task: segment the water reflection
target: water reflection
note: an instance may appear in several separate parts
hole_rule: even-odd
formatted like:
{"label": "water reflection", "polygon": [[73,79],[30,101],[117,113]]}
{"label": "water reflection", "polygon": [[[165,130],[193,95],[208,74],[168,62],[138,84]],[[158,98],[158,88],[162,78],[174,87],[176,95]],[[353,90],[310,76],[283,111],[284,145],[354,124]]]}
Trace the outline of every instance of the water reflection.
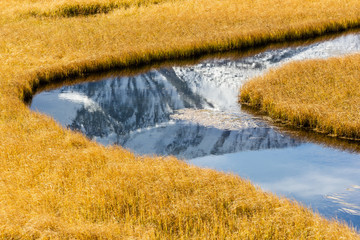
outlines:
{"label": "water reflection", "polygon": [[164,155],[174,155],[181,158],[189,159],[203,156],[214,155],[219,155],[247,150],[253,150],[275,148],[281,148],[290,146],[294,146],[298,144],[295,140],[287,136],[282,135],[270,128],[246,128],[239,130],[222,130],[215,128],[204,127],[200,125],[190,124],[186,122],[176,122],[172,124],[161,125],[153,128],[148,128],[133,132],[124,138],[120,144],[136,151],[141,154],[152,153]]}
{"label": "water reflection", "polygon": [[[172,155],[187,159],[214,154],[221,154],[247,150],[278,148],[299,145],[298,141],[279,133],[262,122],[238,110],[234,113],[215,110],[214,104],[210,102],[202,95],[194,92],[186,83],[176,76],[175,71],[171,69],[162,69],[137,76],[117,78],[66,87],[37,95],[33,100],[32,107],[47,112],[64,125],[72,129],[80,131],[95,140],[104,144],[119,144],[141,154],[151,154]],[[190,116],[198,116],[199,120],[203,119],[204,112],[199,109],[208,109],[212,119],[217,119],[212,126],[196,123],[196,119],[183,119],[189,116],[188,111],[176,111],[180,109],[194,109]],[[219,128],[224,116],[228,118],[231,116],[235,127],[229,127]],[[53,108],[60,105],[60,108]]]}
{"label": "water reflection", "polygon": [[243,177],[247,177],[265,189],[294,198],[312,207],[328,217],[339,217],[360,227],[358,188],[360,181],[358,174],[360,167],[360,156],[332,149],[316,144],[307,143],[279,130],[261,119],[241,110],[237,103],[238,90],[243,83],[252,77],[260,75],[272,68],[280,66],[289,61],[336,56],[360,51],[360,35],[351,34],[339,38],[306,46],[271,50],[248,57],[237,59],[223,59],[207,60],[193,66],[164,68],[131,77],[114,77],[95,82],[89,82],[40,93],[33,98],[31,108],[51,115],[64,126],[80,131],[90,138],[104,144],[119,144],[139,154],[150,154],[173,155],[189,160],[190,163],[238,173]]}
{"label": "water reflection", "polygon": [[360,208],[359,187],[360,179],[359,175],[360,169],[360,154],[344,152],[336,149],[326,148],[313,144],[301,144],[303,145],[291,148],[276,149],[256,151],[247,151],[239,153],[227,154],[220,156],[211,156],[193,159],[189,162],[199,166],[212,168],[228,172],[232,172],[249,179],[263,189],[269,191],[295,199],[311,207],[322,214],[330,218],[335,217],[346,220],[359,227],[360,225]]}

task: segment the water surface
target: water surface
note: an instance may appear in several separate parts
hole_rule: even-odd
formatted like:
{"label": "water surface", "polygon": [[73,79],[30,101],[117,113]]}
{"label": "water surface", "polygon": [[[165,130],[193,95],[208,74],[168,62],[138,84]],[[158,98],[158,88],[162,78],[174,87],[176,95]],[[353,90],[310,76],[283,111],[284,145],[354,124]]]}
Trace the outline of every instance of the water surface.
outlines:
{"label": "water surface", "polygon": [[32,99],[31,109],[47,113],[64,126],[83,132],[86,136],[103,144],[119,144],[139,154],[151,154],[174,155],[196,165],[236,173],[269,191],[295,199],[328,217],[336,217],[360,227],[360,155],[331,148],[296,137],[268,123],[261,118],[242,111],[237,102],[238,91],[242,84],[251,78],[265,73],[290,61],[337,56],[360,51],[360,35],[351,34],[330,40],[316,43],[307,46],[291,47],[266,51],[252,56],[235,59],[213,59],[203,61],[195,65],[183,67],[179,66],[156,69],[134,76],[118,76],[97,81],[62,87],[54,90],[41,92]]}

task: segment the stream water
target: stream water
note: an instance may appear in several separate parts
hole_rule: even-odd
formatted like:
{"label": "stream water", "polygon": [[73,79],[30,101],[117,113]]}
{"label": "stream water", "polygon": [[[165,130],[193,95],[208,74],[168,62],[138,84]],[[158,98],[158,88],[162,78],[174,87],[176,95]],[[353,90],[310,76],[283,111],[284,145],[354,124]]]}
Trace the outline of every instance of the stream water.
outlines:
{"label": "stream water", "polygon": [[[356,227],[360,228],[360,153],[340,150],[292,134],[266,122],[261,118],[243,111],[237,102],[238,91],[241,85],[251,78],[266,73],[269,69],[276,68],[289,61],[319,58],[325,58],[360,52],[360,34],[349,34],[340,37],[304,46],[290,47],[268,50],[251,56],[234,59],[227,58],[206,60],[191,66],[176,66],[152,70],[133,76],[119,76],[111,77],[94,82],[87,82],[38,93],[32,100],[31,109],[45,113],[51,116],[64,126],[83,132],[86,136],[103,144],[118,144],[139,154],[151,154],[174,155],[192,164],[238,174],[264,189],[296,200],[312,208],[328,218],[336,218],[343,220]],[[351,145],[358,146],[358,142]]]}

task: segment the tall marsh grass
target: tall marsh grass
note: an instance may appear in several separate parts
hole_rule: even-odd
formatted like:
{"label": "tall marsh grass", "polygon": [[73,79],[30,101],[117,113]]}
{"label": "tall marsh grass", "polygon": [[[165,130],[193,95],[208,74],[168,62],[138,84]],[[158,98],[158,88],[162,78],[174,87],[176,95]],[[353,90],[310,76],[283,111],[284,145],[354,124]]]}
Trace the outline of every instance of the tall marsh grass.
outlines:
{"label": "tall marsh grass", "polygon": [[[2,10],[4,12],[12,10],[20,14],[29,14],[33,16],[71,17],[83,15],[89,15],[103,13],[107,13],[115,9],[120,8],[128,8],[134,6],[145,6],[153,4],[158,4],[169,0],[62,0],[55,1],[43,0],[26,1],[18,0],[1,0],[0,5],[3,7]],[[170,0],[171,1],[176,1],[174,0]]]}
{"label": "tall marsh grass", "polygon": [[107,13],[115,9],[124,8],[134,7],[145,6],[153,4],[158,4],[170,0],[74,0],[71,1],[67,0],[60,1],[44,1],[32,3],[24,13],[28,13],[32,16],[45,17],[67,17],[84,16],[98,14],[103,13]]}
{"label": "tall marsh grass", "polygon": [[[29,110],[22,100],[32,96],[40,85],[63,81],[68,77],[76,77],[100,71],[142,65],[156,61],[197,56],[201,54],[260,46],[270,43],[308,38],[360,26],[360,2],[356,0],[325,0],[311,1],[289,0],[278,1],[270,0],[245,1],[229,0],[192,0],[152,2],[139,5],[137,1],[129,1],[129,7],[106,10],[107,4],[122,2],[100,0],[86,1],[0,0],[0,221],[0,239],[102,239],[111,238],[173,239],[359,239],[358,234],[341,223],[326,220],[295,203],[264,192],[238,177],[190,166],[176,159],[148,156],[138,157],[120,147],[104,147],[90,141],[80,134],[64,129],[49,117]],[[73,14],[61,13],[69,3],[82,9]],[[104,10],[86,10],[90,5],[105,6]],[[96,12],[103,13],[86,16]]]}
{"label": "tall marsh grass", "polygon": [[240,95],[240,102],[247,105],[254,107],[268,114],[273,118],[282,120],[293,126],[307,128],[333,136],[360,140],[360,69],[359,65],[360,59],[360,55],[355,55],[342,58],[336,58],[328,60],[317,60],[292,63],[278,70],[272,72],[263,77],[257,78],[247,83],[242,87]]}

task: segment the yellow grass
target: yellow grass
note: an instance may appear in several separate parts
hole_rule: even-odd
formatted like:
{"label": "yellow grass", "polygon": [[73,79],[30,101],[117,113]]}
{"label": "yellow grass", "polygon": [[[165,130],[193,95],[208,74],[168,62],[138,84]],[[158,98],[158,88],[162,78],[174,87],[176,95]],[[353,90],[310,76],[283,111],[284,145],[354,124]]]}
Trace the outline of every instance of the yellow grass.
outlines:
{"label": "yellow grass", "polygon": [[359,65],[360,61],[360,55],[354,55],[343,58],[335,58],[330,60],[299,62],[290,64],[261,78],[254,79],[243,86],[240,96],[240,102],[254,107],[270,115],[272,118],[284,120],[289,124],[298,127],[309,128],[333,136],[360,140],[360,69]]}
{"label": "yellow grass", "polygon": [[45,17],[71,17],[83,15],[90,15],[102,13],[107,13],[115,9],[122,8],[126,8],[140,6],[145,6],[153,4],[157,4],[170,0],[70,0],[57,0],[55,1],[43,0],[25,1],[19,0],[21,1],[2,1],[3,9],[9,11],[9,9],[12,9],[13,13],[22,15],[23,16],[30,15],[28,16]]}
{"label": "yellow grass", "polygon": [[[82,135],[62,128],[49,117],[30,111],[22,100],[32,96],[40,85],[64,81],[66,77],[76,77],[95,72],[140,65],[156,61],[197,56],[201,54],[259,46],[274,42],[302,39],[360,26],[360,2],[356,0],[244,0],[194,0],[147,2],[128,1],[129,7],[118,6],[105,10],[109,4],[123,1],[62,1],[0,0],[0,235],[0,239],[31,239],[38,238],[71,239],[132,238],[186,239],[190,238],[237,239],[359,239],[358,235],[345,226],[335,222],[329,222],[293,203],[265,193],[238,177],[192,167],[172,158],[137,157],[120,147],[105,148],[88,140]],[[74,14],[63,14],[63,10],[72,4],[85,11]],[[92,11],[87,8],[92,4],[100,6],[100,10]]]}

